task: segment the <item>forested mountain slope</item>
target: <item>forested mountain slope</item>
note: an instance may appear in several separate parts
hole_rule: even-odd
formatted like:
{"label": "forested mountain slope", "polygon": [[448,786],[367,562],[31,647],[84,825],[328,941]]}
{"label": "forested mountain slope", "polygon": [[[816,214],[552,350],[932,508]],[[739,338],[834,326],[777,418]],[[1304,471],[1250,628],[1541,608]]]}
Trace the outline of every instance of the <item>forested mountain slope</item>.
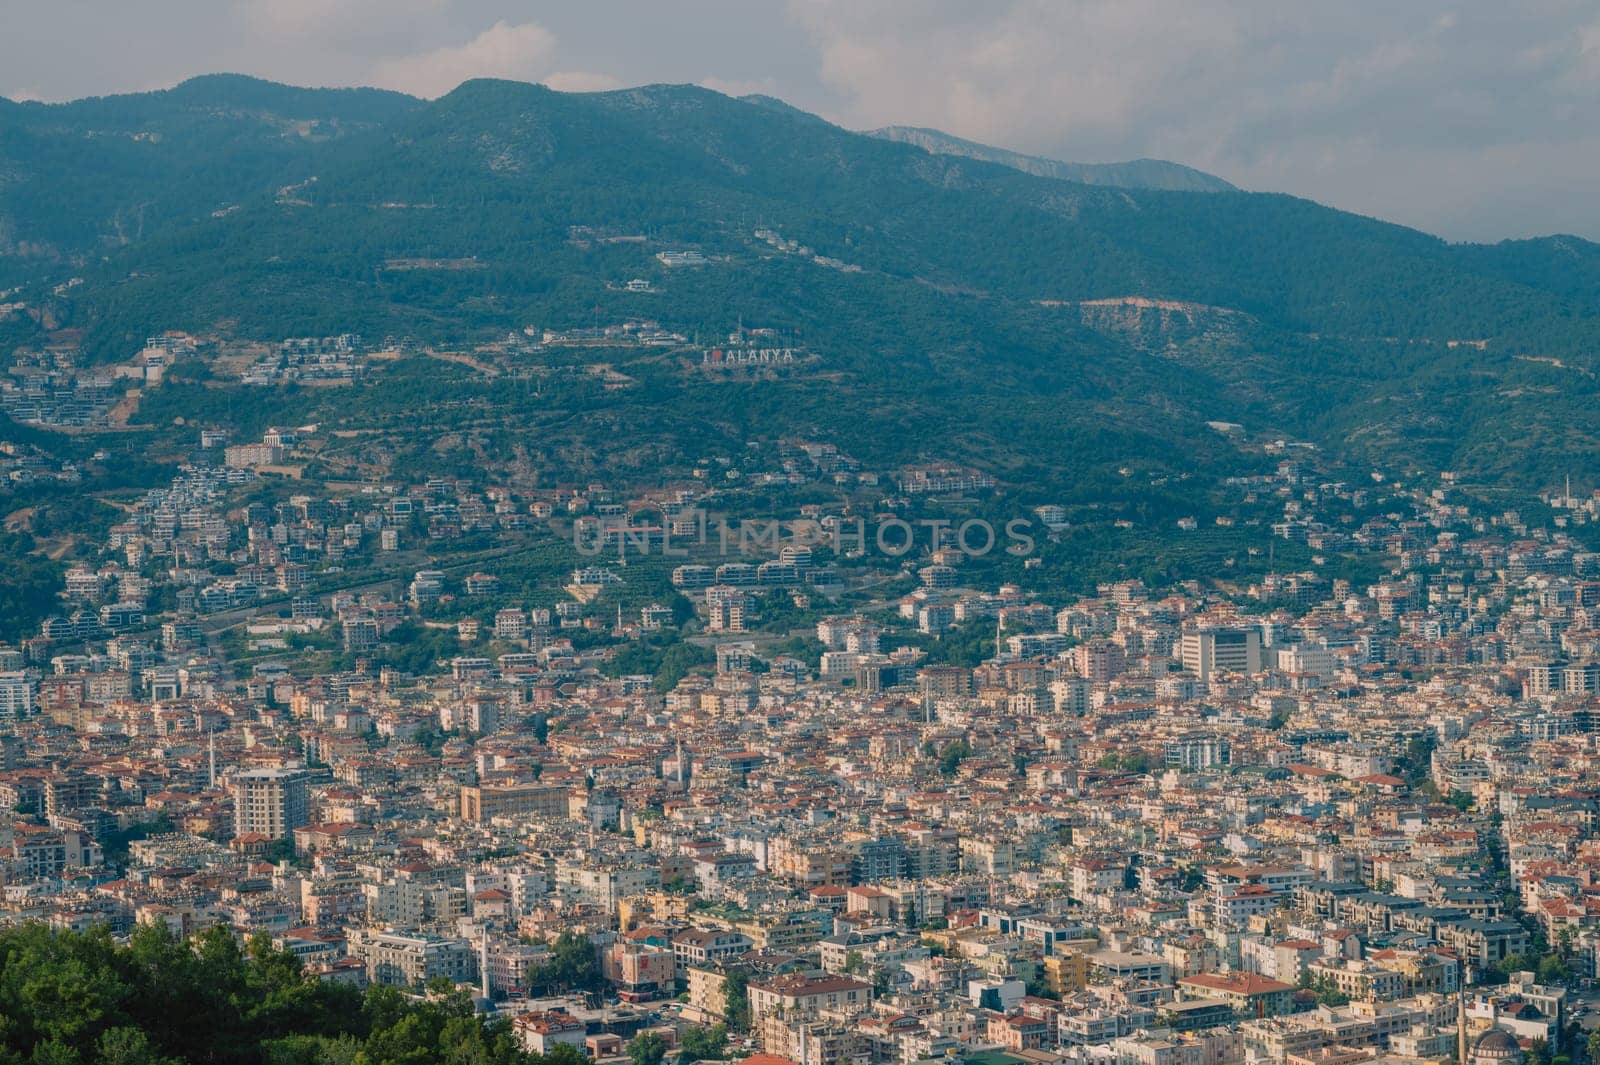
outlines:
{"label": "forested mountain slope", "polygon": [[[58,105],[0,106],[0,275],[51,312],[36,321],[79,327],[94,358],[124,359],[146,334],[166,327],[263,339],[344,331],[413,335],[426,344],[469,345],[533,325],[558,328],[645,313],[689,338],[719,337],[740,322],[776,326],[821,354],[827,371],[770,383],[689,381],[653,362],[637,367],[640,389],[574,401],[611,444],[669,446],[710,426],[727,437],[826,434],[889,459],[931,454],[1087,489],[1126,455],[1179,456],[1216,473],[1233,460],[1204,424],[1217,418],[1311,440],[1356,462],[1393,462],[1541,485],[1600,450],[1593,433],[1600,250],[1573,237],[1469,247],[1284,195],[1135,189],[1081,184],[844,130],[793,109],[677,85],[573,95],[515,82],[473,81],[432,103],[368,90],[302,90],[228,77],[191,81],[169,92]],[[651,278],[657,290],[646,305],[619,288],[629,277]],[[668,269],[657,254],[697,251],[706,265]],[[12,320],[0,342],[27,344],[27,330]]]}

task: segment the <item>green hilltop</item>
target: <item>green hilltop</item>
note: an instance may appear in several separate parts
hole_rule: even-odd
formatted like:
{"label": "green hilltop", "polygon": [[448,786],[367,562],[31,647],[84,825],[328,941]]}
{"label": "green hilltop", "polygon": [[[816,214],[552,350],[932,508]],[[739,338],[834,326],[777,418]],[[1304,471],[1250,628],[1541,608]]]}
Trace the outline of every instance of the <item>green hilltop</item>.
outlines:
{"label": "green hilltop", "polygon": [[[870,460],[943,459],[976,463],[1003,479],[1092,497],[1129,461],[1212,475],[1260,465],[1206,427],[1213,420],[1312,442],[1349,463],[1455,470],[1467,478],[1537,488],[1593,460],[1600,250],[1574,237],[1466,246],[1285,195],[1092,186],[845,130],[794,109],[680,85],[572,95],[518,82],[474,81],[431,103],[373,90],[311,90],[219,75],[162,92],[63,104],[0,105],[0,282],[49,308],[48,325],[78,327],[93,358],[124,360],[147,334],[168,328],[260,339],[348,331],[463,348],[532,325],[563,328],[645,313],[687,337],[717,338],[741,322],[779,328],[822,356],[818,373],[708,382],[655,359],[624,367],[640,388],[568,395],[560,435],[601,452],[668,454],[695,441],[820,435]],[[699,251],[707,265],[668,270],[657,252]],[[658,290],[645,305],[616,285],[631,276],[652,280]],[[16,318],[0,326],[0,344],[35,342]],[[492,390],[474,401],[520,418],[511,397]],[[395,261],[465,264],[463,269],[391,269]]]}

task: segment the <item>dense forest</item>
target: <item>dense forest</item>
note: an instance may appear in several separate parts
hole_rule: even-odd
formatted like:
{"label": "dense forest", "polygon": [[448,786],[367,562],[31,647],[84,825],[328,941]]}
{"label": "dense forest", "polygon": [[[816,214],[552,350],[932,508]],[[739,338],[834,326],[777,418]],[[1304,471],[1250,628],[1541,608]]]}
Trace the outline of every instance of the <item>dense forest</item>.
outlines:
{"label": "dense forest", "polygon": [[159,926],[139,926],[123,947],[103,928],[86,933],[53,931],[39,924],[0,931],[0,1063],[22,1065],[166,1065],[170,1063],[229,1063],[271,1065],[387,1065],[449,1063],[480,1065],[580,1065],[584,1055],[570,1048],[545,1056],[522,1053],[506,1023],[476,1015],[470,995],[447,984],[417,996],[379,985],[362,992],[346,984],[308,979],[298,959],[260,935],[241,947],[231,930],[218,925],[190,940],[179,940]]}

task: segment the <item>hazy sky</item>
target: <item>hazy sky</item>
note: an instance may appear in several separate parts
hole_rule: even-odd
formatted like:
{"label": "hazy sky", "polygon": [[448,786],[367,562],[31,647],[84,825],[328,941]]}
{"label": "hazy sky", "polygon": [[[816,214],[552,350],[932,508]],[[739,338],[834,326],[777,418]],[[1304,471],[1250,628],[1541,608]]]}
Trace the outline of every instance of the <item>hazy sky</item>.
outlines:
{"label": "hazy sky", "polygon": [[162,87],[203,72],[238,71],[306,85],[375,84],[433,97],[471,76],[506,76],[578,91],[650,82],[693,82],[733,93],[766,92],[853,128],[906,124],[933,126],[972,139],[1076,162],[1155,156],[1194,164],[1250,189],[1287,191],[1464,240],[1565,232],[1600,240],[1600,2],[1592,0],[697,0],[0,0],[0,95],[51,100]]}

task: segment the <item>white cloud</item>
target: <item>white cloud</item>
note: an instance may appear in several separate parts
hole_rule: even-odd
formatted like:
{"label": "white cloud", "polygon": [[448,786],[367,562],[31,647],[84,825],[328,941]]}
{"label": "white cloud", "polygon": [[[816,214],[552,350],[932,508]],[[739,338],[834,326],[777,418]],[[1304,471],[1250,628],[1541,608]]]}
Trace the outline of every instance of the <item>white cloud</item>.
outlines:
{"label": "white cloud", "polygon": [[446,47],[415,55],[379,61],[370,69],[370,84],[432,98],[445,94],[467,79],[484,77],[536,81],[548,71],[548,64],[556,49],[556,39],[549,31],[534,23],[510,24],[501,20],[463,45]]}
{"label": "white cloud", "polygon": [[1288,4],[1278,0],[986,0],[788,0],[788,18],[814,42],[822,81],[836,95],[830,117],[859,129],[892,123],[932,126],[981,141],[1082,162],[1156,155],[1202,166],[1248,187],[1284,189],[1357,210],[1463,232],[1461,221],[1476,211],[1483,226],[1486,202],[1534,202],[1569,185],[1571,176],[1528,164],[1534,158],[1588,159],[1593,114],[1600,113],[1600,24],[1594,24],[1592,0],[1535,0],[1515,5],[1455,0],[1350,0],[1332,5]]}
{"label": "white cloud", "polygon": [[514,24],[501,20],[461,45],[443,47],[412,55],[381,59],[372,64],[363,83],[433,98],[448,93],[464,81],[475,78],[493,78],[544,83],[557,91],[574,92],[603,91],[623,87],[619,80],[602,72],[551,69],[558,53],[556,36],[543,26],[530,22]]}
{"label": "white cloud", "polygon": [[1037,147],[1064,134],[1093,138],[1115,136],[1163,94],[1168,84],[1194,75],[1192,56],[1237,48],[1247,11],[1205,9],[1206,5],[1158,0],[1014,0],[970,6],[953,3],[931,5],[908,0],[863,5],[855,0],[791,0],[790,15],[809,32],[819,48],[822,79],[847,99],[844,116],[859,125],[905,124],[940,125],[967,136],[1005,139]]}
{"label": "white cloud", "polygon": [[1585,79],[1600,81],[1600,19],[1579,30],[1577,37],[1579,48],[1579,75]]}

